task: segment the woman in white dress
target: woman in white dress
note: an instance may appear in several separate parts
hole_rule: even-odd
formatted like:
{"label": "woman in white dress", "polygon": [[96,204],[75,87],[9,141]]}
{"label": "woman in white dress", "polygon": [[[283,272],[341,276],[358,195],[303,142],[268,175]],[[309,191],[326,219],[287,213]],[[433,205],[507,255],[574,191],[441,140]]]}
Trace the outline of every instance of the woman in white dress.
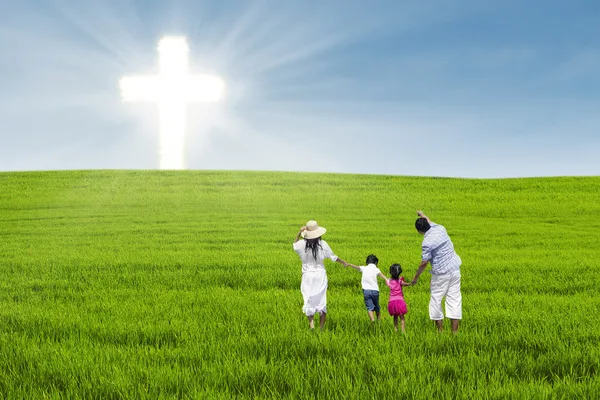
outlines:
{"label": "woman in white dress", "polygon": [[302,260],[302,275],[301,290],[304,301],[303,311],[307,316],[309,323],[310,329],[314,329],[314,314],[320,313],[320,326],[323,330],[327,311],[326,306],[326,294],[328,283],[324,262],[326,257],[347,267],[348,263],[335,255],[327,243],[320,238],[326,231],[326,229],[318,226],[317,222],[311,220],[304,226],[299,231],[293,244],[293,248]]}

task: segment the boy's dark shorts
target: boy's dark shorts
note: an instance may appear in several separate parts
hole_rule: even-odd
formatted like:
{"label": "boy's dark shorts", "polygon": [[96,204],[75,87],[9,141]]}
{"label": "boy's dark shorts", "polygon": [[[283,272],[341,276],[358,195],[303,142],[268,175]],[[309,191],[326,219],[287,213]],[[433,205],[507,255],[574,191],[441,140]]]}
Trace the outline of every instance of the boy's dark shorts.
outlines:
{"label": "boy's dark shorts", "polygon": [[363,292],[365,304],[368,311],[373,311],[378,312],[380,311],[379,298],[379,291],[375,290],[371,290],[363,289]]}

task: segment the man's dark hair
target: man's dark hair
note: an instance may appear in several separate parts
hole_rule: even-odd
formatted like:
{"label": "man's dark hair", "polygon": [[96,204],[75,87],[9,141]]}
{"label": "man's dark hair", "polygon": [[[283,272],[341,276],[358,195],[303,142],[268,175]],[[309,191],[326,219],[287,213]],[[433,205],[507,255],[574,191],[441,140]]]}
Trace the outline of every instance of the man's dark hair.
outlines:
{"label": "man's dark hair", "polygon": [[378,263],[378,259],[375,255],[371,254],[366,258],[366,264],[373,264],[377,265]]}
{"label": "man's dark hair", "polygon": [[431,227],[427,219],[420,217],[422,218],[418,218],[415,223],[415,228],[418,230],[416,231],[422,232],[424,233],[428,231]]}

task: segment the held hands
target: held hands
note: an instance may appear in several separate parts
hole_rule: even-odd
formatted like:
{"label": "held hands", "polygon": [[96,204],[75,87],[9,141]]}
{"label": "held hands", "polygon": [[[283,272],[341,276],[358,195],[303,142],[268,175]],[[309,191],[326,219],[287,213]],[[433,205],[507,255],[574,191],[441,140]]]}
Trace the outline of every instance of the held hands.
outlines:
{"label": "held hands", "polygon": [[357,266],[351,263],[346,263],[347,264],[344,266],[353,268],[357,270],[361,269]]}

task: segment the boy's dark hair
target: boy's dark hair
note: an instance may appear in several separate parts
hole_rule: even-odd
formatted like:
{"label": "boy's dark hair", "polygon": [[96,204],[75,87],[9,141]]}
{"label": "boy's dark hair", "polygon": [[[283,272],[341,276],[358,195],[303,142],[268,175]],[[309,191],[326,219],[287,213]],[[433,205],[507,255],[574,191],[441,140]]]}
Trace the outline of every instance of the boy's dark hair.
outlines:
{"label": "boy's dark hair", "polygon": [[310,239],[305,239],[305,252],[306,252],[310,249],[315,260],[317,259],[318,251],[319,248],[322,249],[321,243],[321,237],[316,237],[318,238]]}
{"label": "boy's dark hair", "polygon": [[402,269],[400,264],[392,264],[390,267],[390,271],[391,279],[395,280],[399,280],[400,276],[401,272],[402,274]]}
{"label": "boy's dark hair", "polygon": [[420,217],[422,218],[418,218],[415,223],[415,228],[418,230],[416,231],[422,232],[424,233],[428,231],[431,227],[427,219]]}
{"label": "boy's dark hair", "polygon": [[373,264],[377,265],[379,260],[378,259],[375,255],[371,254],[366,258],[366,265],[371,264]]}

